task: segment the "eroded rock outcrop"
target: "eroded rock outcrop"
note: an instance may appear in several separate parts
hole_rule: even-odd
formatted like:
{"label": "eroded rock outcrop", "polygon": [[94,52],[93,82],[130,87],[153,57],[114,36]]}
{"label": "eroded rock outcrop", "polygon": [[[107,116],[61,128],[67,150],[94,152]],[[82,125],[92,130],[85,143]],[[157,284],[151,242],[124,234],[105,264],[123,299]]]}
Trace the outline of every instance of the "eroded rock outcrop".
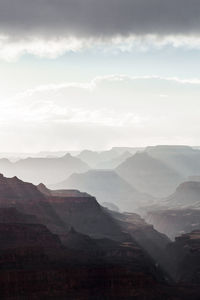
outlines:
{"label": "eroded rock outcrop", "polygon": [[167,235],[172,240],[177,236],[182,235],[180,234],[191,232],[191,231],[196,229],[200,229],[200,210],[188,209],[164,209],[166,210],[162,210],[152,211],[148,212],[145,218],[148,223],[154,225],[155,229]]}
{"label": "eroded rock outcrop", "polygon": [[167,250],[168,254],[171,259],[170,271],[171,271],[176,281],[182,283],[189,284],[200,285],[200,230],[195,230],[191,232],[184,234],[181,236],[176,238],[174,242],[168,245]]}

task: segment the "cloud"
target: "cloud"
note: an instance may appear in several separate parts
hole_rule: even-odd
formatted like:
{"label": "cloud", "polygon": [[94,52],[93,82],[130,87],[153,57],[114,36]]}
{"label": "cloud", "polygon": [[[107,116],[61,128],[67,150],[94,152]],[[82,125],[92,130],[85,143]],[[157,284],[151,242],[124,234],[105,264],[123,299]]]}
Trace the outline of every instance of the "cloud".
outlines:
{"label": "cloud", "polygon": [[[33,88],[25,90],[9,99],[7,100],[15,100],[26,99],[34,95],[49,92],[57,92],[61,90],[70,89],[80,89],[85,90],[91,92],[103,83],[106,82],[122,82],[133,81],[131,82],[138,81],[143,81],[168,82],[175,83],[183,85],[200,85],[200,78],[187,78],[171,77],[151,76],[153,75],[141,76],[130,76],[122,74],[110,74],[112,75],[98,76],[90,81],[86,82],[64,82],[57,84],[49,84],[37,86]],[[159,97],[165,98],[169,95],[163,94],[159,94]]]}
{"label": "cloud", "polygon": [[[183,99],[186,95],[185,105],[192,90],[193,95],[199,94],[200,84],[200,78],[194,78],[163,77],[155,76],[131,76],[120,74],[112,74],[114,75],[99,76],[87,82],[65,82],[57,84],[50,84],[38,86],[23,91],[10,98],[6,99],[1,103],[0,110],[1,110],[0,121],[7,122],[13,121],[48,122],[79,123],[94,123],[105,126],[135,126],[144,123],[149,120],[149,108],[153,113],[158,108],[160,112],[164,111],[163,102],[159,102],[159,98],[166,98],[168,105],[168,110],[174,105],[173,101],[176,97],[178,100],[181,94]],[[156,108],[152,108],[156,101]],[[123,103],[121,100],[123,96]]]}
{"label": "cloud", "polygon": [[134,34],[138,35],[149,34],[157,34],[162,35],[199,33],[200,4],[198,0],[170,0],[166,1],[156,0],[56,0],[37,0],[33,1],[29,0],[0,0],[0,23],[1,31],[9,35],[20,36],[27,36],[31,35],[42,36],[60,36],[105,37]]}
{"label": "cloud", "polygon": [[118,74],[94,78],[88,82],[65,82],[58,84],[47,84],[26,90],[14,97],[0,101],[0,137],[4,142],[3,149],[7,151],[16,143],[25,151],[29,151],[45,149],[61,149],[74,148],[79,149],[88,147],[99,149],[117,145],[144,145],[155,143],[196,143],[199,139],[199,116],[200,112],[199,103],[200,79],[148,76],[140,76],[132,77],[125,75]]}
{"label": "cloud", "polygon": [[134,47],[140,47],[145,50],[151,43],[157,47],[162,47],[168,44],[178,47],[182,46],[200,48],[200,29],[199,25],[200,17],[200,2],[197,0],[170,0],[166,1],[158,0],[59,0],[14,0],[0,0],[0,58],[11,60],[25,53],[29,53],[37,56],[54,58],[68,51],[78,51],[84,48],[91,47],[95,45],[109,49],[116,48],[121,51],[130,51]]}

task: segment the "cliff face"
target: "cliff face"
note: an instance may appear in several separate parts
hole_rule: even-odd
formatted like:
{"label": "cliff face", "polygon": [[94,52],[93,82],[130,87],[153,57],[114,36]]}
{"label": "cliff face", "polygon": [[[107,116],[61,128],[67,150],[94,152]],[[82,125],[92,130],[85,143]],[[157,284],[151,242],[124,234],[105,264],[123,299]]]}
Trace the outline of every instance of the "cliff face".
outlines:
{"label": "cliff face", "polygon": [[196,209],[200,209],[200,200],[199,196],[200,192],[200,182],[195,182],[189,181],[191,182],[185,182],[179,185],[174,193],[169,197],[165,199],[164,198],[163,204],[167,207],[173,209],[173,208],[178,209],[192,208]]}
{"label": "cliff face", "polygon": [[[102,300],[106,299],[117,300],[131,299],[144,300],[148,299],[152,300],[156,299],[169,300],[198,299],[198,290],[196,289],[189,293],[187,288],[170,287],[165,281],[162,273],[142,250],[141,248],[131,241],[122,243],[105,239],[101,240],[93,240],[90,238],[71,230],[66,238],[66,243],[72,249],[71,251],[61,245],[59,239],[43,226],[35,224],[0,224],[0,238],[1,242],[0,255],[0,295],[1,299],[19,300],[20,299],[51,299],[90,300],[97,299]],[[79,247],[79,243],[84,241],[84,246],[87,246],[91,251],[91,244],[95,245],[95,251],[86,252]]]}
{"label": "cliff face", "polygon": [[122,214],[120,213],[112,212],[112,216],[117,220],[122,229],[126,231],[137,243],[154,261],[158,265],[165,269],[165,253],[164,255],[165,248],[170,242],[169,238],[165,235],[155,230],[153,226],[146,223],[139,215],[131,213],[126,213]]}
{"label": "cliff face", "polygon": [[110,202],[117,205],[123,211],[129,211],[134,212],[139,206],[150,204],[153,200],[151,196],[139,192],[135,189],[125,180],[118,175],[115,171],[111,170],[91,170],[85,173],[71,175],[68,179],[55,186],[55,188],[59,188],[76,189],[87,192],[96,197],[99,203]]}
{"label": "cliff face", "polygon": [[[110,237],[118,239],[123,239],[124,235],[116,222],[112,218],[110,215],[103,210],[94,197],[92,197],[86,193],[82,193],[78,191],[61,191],[53,191],[49,190],[44,186],[37,187],[32,184],[24,182],[15,177],[16,178],[7,178],[2,175],[0,177],[0,209],[7,209],[4,213],[2,218],[5,218],[5,212],[7,215],[8,222],[12,221],[19,223],[16,219],[20,218],[19,213],[24,214],[33,215],[37,218],[37,222],[46,225],[53,233],[62,234],[69,230],[70,226],[73,226],[76,230],[89,235],[99,237]],[[18,217],[15,210],[15,216],[11,216],[14,209],[18,210]],[[30,220],[25,222],[31,223],[32,217],[30,216]],[[1,219],[1,211],[0,213],[0,221]],[[9,211],[10,217],[8,214]]]}
{"label": "cliff face", "polygon": [[[128,299],[134,297],[137,299],[155,299],[155,295],[159,296],[163,299],[169,299],[169,292],[165,286],[164,279],[157,269],[143,251],[133,243],[120,243],[109,240],[98,240],[92,242],[91,238],[76,233],[72,230],[69,232],[67,240],[68,246],[74,245],[74,238],[72,235],[76,235],[75,240],[79,242],[71,251],[63,246],[57,236],[53,235],[45,226],[37,224],[4,224],[0,223],[0,295],[1,299],[89,299]],[[88,253],[83,251],[78,245],[81,240],[86,242],[86,239],[95,244],[97,251]]]}
{"label": "cliff face", "polygon": [[190,232],[195,229],[199,229],[200,227],[200,182],[184,182],[177,187],[174,193],[170,196],[161,200],[159,204],[151,207],[147,208],[148,213],[146,214],[145,219],[148,223],[153,224],[156,229],[161,232],[167,235],[172,239],[184,233]]}
{"label": "cliff face", "polygon": [[108,237],[114,239],[124,239],[124,235],[121,230],[120,227],[107,212],[103,210],[94,197],[88,196],[90,197],[49,197],[48,200],[49,202],[55,210],[57,214],[61,219],[61,220],[65,221],[72,226],[81,233],[89,235],[97,238]]}
{"label": "cliff face", "polygon": [[200,230],[195,230],[190,233],[188,233],[176,238],[174,242],[168,245],[167,250],[168,253],[171,258],[172,264],[170,265],[172,273],[176,281],[183,283],[193,284],[200,285]]}
{"label": "cliff face", "polygon": [[171,239],[173,240],[175,237],[180,235],[184,233],[190,232],[195,229],[199,229],[200,227],[200,210],[190,209],[167,209],[165,210],[151,211],[147,213],[146,217],[145,218],[148,223],[154,225],[155,229],[165,234]]}
{"label": "cliff face", "polygon": [[175,170],[185,178],[189,176],[195,175],[199,175],[200,173],[200,154],[199,150],[193,149],[192,147],[186,146],[166,146],[165,145],[161,146],[147,147],[145,151],[151,156],[154,158],[159,160],[170,167]]}
{"label": "cliff face", "polygon": [[0,249],[7,249],[21,247],[34,247],[51,248],[58,247],[62,246],[57,236],[52,234],[44,225],[38,224],[26,224],[20,223],[22,224],[10,223],[0,223]]}
{"label": "cliff face", "polygon": [[[115,242],[107,239],[95,240],[76,232],[72,229],[69,233],[62,237],[63,245],[58,237],[50,232],[44,225],[36,224],[14,223],[0,223],[0,295],[1,299],[54,299],[62,298],[73,299],[111,299],[131,297],[139,295],[141,299],[145,299],[148,293],[149,299],[153,299],[155,292],[152,288],[152,284],[159,293],[163,294],[164,284],[164,279],[158,279],[157,270],[153,263],[145,254],[142,249],[132,242],[127,243]],[[2,210],[0,214],[7,213],[7,210]],[[93,244],[95,251],[91,250]],[[87,246],[90,252],[86,251]]]}
{"label": "cliff face", "polygon": [[14,163],[4,159],[0,159],[0,171],[8,177],[17,176],[23,180],[31,182],[35,184],[42,182],[46,184],[54,184],[58,182],[63,180],[75,172],[86,172],[90,167],[79,159],[70,155],[71,154],[66,154],[65,156],[57,158],[30,158],[22,159]]}
{"label": "cliff face", "polygon": [[[0,271],[0,293],[1,299],[10,299],[14,300],[23,299],[48,299],[93,300],[95,299],[100,300],[109,299],[116,300],[128,299],[147,300],[159,299],[168,300],[173,299],[167,289],[158,283],[151,277],[140,272],[133,272],[129,268],[121,266],[113,266],[105,265],[103,266],[93,266],[71,267],[67,267],[61,270],[57,269],[48,270],[46,269],[42,269],[34,271],[24,270],[20,272],[15,270],[9,271]],[[179,300],[183,300],[183,298],[177,297],[175,298]]]}
{"label": "cliff face", "polygon": [[[114,300],[135,299],[139,300],[154,299],[172,300],[197,299],[198,294],[196,289],[188,297],[188,289],[171,286],[166,282],[165,275],[158,266],[161,251],[168,242],[167,238],[155,230],[136,214],[123,214],[110,212],[99,205],[95,198],[77,191],[59,191],[53,192],[43,188],[44,192],[39,191],[37,187],[23,182],[16,178],[12,179],[1,177],[0,186],[1,190],[0,201],[0,298],[8,300],[35,299],[75,299],[79,300],[108,299]],[[46,223],[47,227],[36,222]],[[69,226],[76,228],[68,231]],[[58,232],[57,228],[63,229]],[[59,232],[59,236],[54,234]]]}
{"label": "cliff face", "polygon": [[52,207],[48,202],[44,194],[41,193],[34,184],[24,182],[20,180],[16,177],[11,178],[7,178],[0,174],[0,208],[15,208],[22,213],[33,215],[37,217],[39,223],[45,224],[50,230],[57,232],[61,232],[66,229],[64,224],[57,215]]}
{"label": "cliff face", "polygon": [[157,159],[150,156],[146,151],[142,153],[137,153],[117,167],[116,172],[138,190],[142,192],[147,193],[155,197],[164,197],[170,195],[174,191],[178,184],[179,184],[183,181],[183,177],[179,173],[169,166]]}
{"label": "cliff face", "polygon": [[0,223],[27,223],[31,224],[35,223],[39,223],[39,222],[36,216],[32,215],[28,215],[23,213],[19,211],[14,207],[10,207],[6,208],[0,208]]}

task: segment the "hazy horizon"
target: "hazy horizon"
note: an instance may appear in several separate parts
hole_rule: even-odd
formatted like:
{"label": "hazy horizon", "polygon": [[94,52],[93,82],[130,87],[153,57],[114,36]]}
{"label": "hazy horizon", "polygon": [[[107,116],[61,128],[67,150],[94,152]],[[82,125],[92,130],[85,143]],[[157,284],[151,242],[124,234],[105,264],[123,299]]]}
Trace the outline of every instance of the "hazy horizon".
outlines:
{"label": "hazy horizon", "polygon": [[123,146],[114,145],[110,147],[102,149],[96,148],[98,149],[93,148],[85,147],[87,148],[73,149],[69,149],[71,148],[65,149],[67,148],[59,149],[42,149],[38,151],[0,151],[0,154],[23,154],[27,154],[54,153],[70,153],[75,155],[83,151],[87,151],[98,152],[100,153],[105,151],[109,151],[116,148],[140,148],[144,149],[148,147],[166,146],[175,147],[185,147],[198,148],[196,149],[200,148],[200,146],[198,145],[178,144],[153,144],[149,145],[137,145],[133,146],[129,145],[121,145]]}
{"label": "hazy horizon", "polygon": [[0,300],[36,299],[101,300],[123,300],[127,299],[152,300],[200,300],[200,290],[200,98],[200,0],[5,0],[0,0]]}
{"label": "hazy horizon", "polygon": [[24,152],[33,152],[62,149],[108,149],[114,145],[121,146],[125,145],[140,146],[163,144],[181,144],[200,145],[199,108],[200,78],[200,31],[198,26],[200,7],[197,1],[175,1],[143,0],[107,1],[69,0],[56,2],[52,0],[35,2],[20,0],[0,0],[0,138],[2,151],[14,150]]}

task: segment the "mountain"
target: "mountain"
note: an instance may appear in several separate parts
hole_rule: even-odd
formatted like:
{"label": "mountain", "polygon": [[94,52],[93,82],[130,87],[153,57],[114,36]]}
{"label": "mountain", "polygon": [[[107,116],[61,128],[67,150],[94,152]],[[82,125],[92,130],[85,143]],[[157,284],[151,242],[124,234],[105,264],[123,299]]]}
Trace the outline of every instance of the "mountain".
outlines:
{"label": "mountain", "polygon": [[187,233],[182,235],[178,237],[176,237],[175,241],[167,246],[167,252],[171,259],[171,264],[169,264],[170,270],[174,278],[177,282],[181,282],[182,285],[187,284],[191,284],[200,286],[200,229]]}
{"label": "mountain", "polygon": [[121,228],[131,235],[130,236],[138,243],[138,245],[148,253],[153,260],[161,265],[163,264],[163,252],[165,248],[170,241],[168,237],[164,234],[163,234],[158,231],[151,225],[145,222],[145,220],[140,217],[140,215],[133,213],[123,213],[113,212],[114,211],[110,212],[113,218],[116,219]]}
{"label": "mountain", "polygon": [[86,191],[91,194],[95,196],[100,203],[108,202],[117,205],[121,210],[126,211],[133,211],[139,207],[152,201],[152,197],[145,194],[140,193],[135,189],[127,182],[123,179],[115,172],[111,170],[91,170],[87,172],[80,174],[74,174],[70,176],[67,180],[62,182],[53,188],[60,189],[77,189],[82,191]]}
{"label": "mountain", "polygon": [[103,162],[112,160],[118,157],[119,155],[117,151],[113,149],[110,149],[112,150],[97,152],[89,150],[83,150],[77,157],[89,165],[89,166],[94,167],[98,164]]}
{"label": "mountain", "polygon": [[[16,208],[21,214],[35,215],[39,223],[45,224],[50,230],[57,232],[62,232],[65,228],[66,224],[63,222],[61,220],[52,207],[49,203],[45,195],[40,192],[37,187],[30,183],[24,182],[16,177],[11,178],[7,178],[0,174],[0,208],[2,209],[9,208],[14,209],[6,212],[11,214]],[[10,215],[11,219],[13,217]]]}
{"label": "mountain", "polygon": [[175,237],[181,235],[181,234],[191,232],[191,231],[196,229],[200,229],[200,210],[194,209],[165,209],[163,210],[149,211],[145,217],[145,219],[148,223],[153,225],[154,226],[156,230],[165,234],[170,238],[173,240]]}
{"label": "mountain", "polygon": [[160,199],[160,202],[158,204],[151,206],[145,208],[147,212],[145,219],[148,223],[153,224],[155,228],[159,231],[164,233],[172,239],[181,234],[189,232],[195,229],[200,229],[200,182],[196,181],[197,182],[185,182],[179,185],[174,193],[170,196],[166,198]]}
{"label": "mountain", "polygon": [[[170,299],[171,292],[166,283],[162,272],[155,266],[153,262],[144,251],[133,242],[122,243],[106,239],[100,240],[94,240],[71,229],[62,244],[58,237],[50,232],[45,226],[38,224],[10,224],[0,224],[0,284],[1,288],[0,293],[1,299],[69,299],[77,299],[88,300],[97,299],[101,300],[106,299],[128,299],[137,298],[143,300],[147,299],[154,300],[156,295],[164,299]],[[89,252],[85,251],[89,248]],[[67,244],[68,248],[64,245]]]}
{"label": "mountain", "polygon": [[96,238],[101,238],[105,237],[118,240],[122,240],[125,238],[125,234],[122,231],[117,223],[98,203],[95,198],[90,196],[86,197],[57,197],[53,196],[48,198],[49,202],[61,220],[65,222],[74,228],[79,232],[90,236]]}
{"label": "mountain", "polygon": [[95,169],[114,169],[128,158],[132,156],[133,155],[129,152],[127,151],[114,158],[106,161],[100,162],[95,165]]}
{"label": "mountain", "polygon": [[0,171],[8,177],[17,176],[25,181],[31,182],[35,184],[39,184],[41,182],[50,184],[58,182],[64,179],[70,175],[75,172],[86,172],[89,168],[87,164],[83,162],[79,159],[70,155],[71,154],[66,154],[65,156],[57,158],[28,158],[20,160],[16,162],[11,162],[5,159],[0,159]]}
{"label": "mountain", "polygon": [[0,250],[4,249],[19,248],[27,248],[31,247],[36,248],[36,247],[46,249],[47,253],[49,249],[61,248],[61,243],[58,237],[50,232],[45,226],[40,224],[10,223],[0,223]]}
{"label": "mountain", "polygon": [[195,181],[200,182],[200,175],[198,176],[199,175],[195,176],[189,176],[187,181]]}
{"label": "mountain", "polygon": [[101,205],[106,208],[112,211],[120,212],[118,211],[120,211],[119,207],[115,204],[108,202],[103,202]]}
{"label": "mountain", "polygon": [[99,159],[99,153],[95,151],[89,150],[83,150],[78,156],[77,154],[77,158],[81,159],[81,160],[87,164],[92,167],[96,165],[98,163]]}
{"label": "mountain", "polygon": [[131,147],[132,152],[127,150],[128,148],[111,148],[113,149],[107,151],[97,152],[89,150],[85,150],[80,153],[77,157],[86,163],[94,169],[113,169],[115,168],[125,160],[131,156],[133,151],[135,153]]}
{"label": "mountain", "polygon": [[179,209],[190,208],[199,208],[200,210],[200,182],[195,181],[197,182],[185,182],[179,185],[174,193],[163,201],[163,204],[168,207],[172,209],[173,208]]}
{"label": "mountain", "polygon": [[162,270],[162,259],[161,254],[169,242],[168,238],[154,229],[136,214],[112,212],[100,206],[94,197],[76,190],[60,190],[52,191],[42,184],[38,186],[21,181],[17,177],[7,178],[1,175],[0,182],[0,299],[64,299],[99,300],[108,299],[112,300],[135,299],[146,300],[144,299],[181,300],[198,299],[199,291],[196,287],[178,286],[174,283],[170,285],[170,280],[166,272]]}
{"label": "mountain", "polygon": [[200,151],[191,147],[187,146],[157,146],[153,147],[147,147],[145,150],[150,156],[154,158],[159,160],[168,166],[173,169],[181,175],[186,178],[189,176],[198,175],[200,175]]}
{"label": "mountain", "polygon": [[31,215],[25,214],[19,211],[14,207],[7,207],[9,208],[2,207],[4,208],[0,208],[0,223],[14,223],[16,224],[20,223],[29,224],[39,223],[39,221],[35,215]]}
{"label": "mountain", "polygon": [[183,181],[183,177],[178,173],[170,167],[166,165],[162,162],[152,157],[146,152],[137,153],[128,159],[116,168],[116,172],[123,178],[133,186],[133,187],[142,192],[150,194],[155,197],[163,197],[169,195],[174,191],[178,184],[179,184]]}
{"label": "mountain", "polygon": [[128,152],[132,154],[132,155],[136,153],[136,152],[140,152],[145,150],[145,148],[143,147],[112,147],[112,150],[116,151],[119,155],[121,155],[126,152]]}
{"label": "mountain", "polygon": [[[95,198],[71,190],[67,198],[67,191],[58,192],[50,191],[43,186],[39,186],[44,192],[39,191],[37,187],[32,184],[23,182],[17,178],[6,178],[1,175],[0,188],[0,211],[0,292],[1,299],[35,299],[60,299],[64,298],[73,299],[96,299],[100,293],[102,299],[114,299],[118,296],[127,298],[139,295],[140,299],[154,299],[155,294],[165,294],[165,279],[161,271],[157,269],[154,263],[146,253],[128,234],[123,232],[120,226],[112,216],[97,203]],[[59,233],[59,236],[49,230],[41,223],[46,221],[48,215],[48,205],[52,206],[52,219],[55,215],[54,208],[63,222],[68,222],[81,231],[80,233],[72,228]],[[25,211],[37,215],[37,217],[26,215]],[[43,201],[47,203],[46,207],[42,206]],[[134,287],[130,287],[132,282],[136,283]],[[154,290],[150,289],[154,285]]]}
{"label": "mountain", "polygon": [[53,233],[61,234],[67,231],[72,226],[79,232],[93,236],[104,237],[111,237],[114,239],[124,239],[124,235],[118,225],[113,219],[98,203],[95,198],[85,193],[81,193],[77,191],[53,191],[49,190],[43,185],[38,187],[30,183],[23,182],[16,177],[12,178],[7,178],[2,175],[0,177],[0,208],[14,208],[18,211],[23,214],[35,215],[39,223],[46,225]]}

